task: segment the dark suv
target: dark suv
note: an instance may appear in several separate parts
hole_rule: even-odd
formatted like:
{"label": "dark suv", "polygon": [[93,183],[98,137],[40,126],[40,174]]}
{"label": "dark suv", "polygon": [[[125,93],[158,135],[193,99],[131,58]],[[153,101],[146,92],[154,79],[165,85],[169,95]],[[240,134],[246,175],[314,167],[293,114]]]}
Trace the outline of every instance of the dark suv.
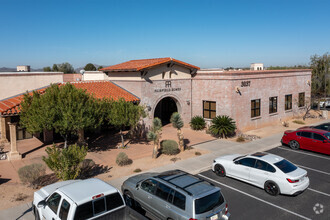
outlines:
{"label": "dark suv", "polygon": [[122,186],[122,191],[127,204],[133,207],[140,206],[145,210],[158,218],[167,220],[172,219],[178,220],[197,219],[217,220],[218,219],[229,219],[230,215],[228,211],[228,206],[219,188],[208,182],[200,178],[180,170],[172,170],[161,173],[146,173],[134,176],[126,180]]}

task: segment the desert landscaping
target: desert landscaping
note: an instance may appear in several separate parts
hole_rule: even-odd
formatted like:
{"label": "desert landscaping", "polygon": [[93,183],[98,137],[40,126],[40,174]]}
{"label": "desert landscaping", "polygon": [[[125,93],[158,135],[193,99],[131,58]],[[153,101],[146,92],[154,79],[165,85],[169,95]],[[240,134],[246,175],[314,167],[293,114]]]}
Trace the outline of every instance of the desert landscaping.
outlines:
{"label": "desert landscaping", "polygon": [[[126,149],[119,148],[112,143],[113,138],[105,135],[96,140],[92,144],[93,148],[89,149],[86,159],[92,159],[98,167],[100,172],[95,177],[99,178],[106,181],[133,174],[140,170],[143,172],[150,169],[194,157],[198,160],[198,156],[209,153],[208,151],[202,150],[194,145],[214,140],[215,138],[203,131],[195,131],[186,126],[181,130],[183,131],[185,144],[187,150],[176,155],[161,155],[156,159],[152,159],[152,154],[153,146],[152,142],[143,141],[137,142],[125,142]],[[17,142],[19,150],[24,159],[15,161],[0,160],[0,173],[1,177],[0,182],[1,193],[0,198],[0,209],[7,209],[33,200],[33,192],[37,190],[25,184],[22,184],[18,176],[17,171],[20,167],[34,163],[44,163],[42,157],[47,155],[45,150],[49,145],[44,146],[38,139],[34,138]],[[250,137],[261,138],[267,137],[276,134],[281,133],[286,130],[293,130],[303,126],[320,122],[324,119],[318,116],[322,113],[313,111],[311,113],[312,117],[308,118],[304,121],[300,118],[291,119],[287,121],[287,127],[283,127],[283,122],[280,121],[269,126],[244,132],[244,136]],[[161,140],[170,139],[177,140],[177,134],[170,124],[163,127],[162,132]],[[125,152],[134,163],[126,166],[118,166],[115,161],[119,152]],[[228,141],[237,141],[237,136],[230,138],[224,140]],[[4,151],[8,151],[9,145],[8,143],[4,145]],[[50,177],[52,172],[47,168],[46,173]],[[302,122],[305,124],[296,124]],[[59,145],[62,143],[56,143]]]}

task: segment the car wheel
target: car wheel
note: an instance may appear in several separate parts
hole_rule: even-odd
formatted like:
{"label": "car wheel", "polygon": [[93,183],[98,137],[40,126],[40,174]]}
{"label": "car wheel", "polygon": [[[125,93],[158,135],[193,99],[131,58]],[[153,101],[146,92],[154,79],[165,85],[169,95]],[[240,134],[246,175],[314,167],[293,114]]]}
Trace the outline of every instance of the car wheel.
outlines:
{"label": "car wheel", "polygon": [[275,182],[269,181],[267,181],[264,186],[265,191],[269,194],[273,196],[277,196],[280,192],[280,190],[278,186]]}
{"label": "car wheel", "polygon": [[226,172],[224,167],[222,165],[218,164],[216,164],[214,168],[214,172],[219,176],[224,177],[226,176]]}
{"label": "car wheel", "polygon": [[134,207],[136,207],[134,198],[131,192],[129,191],[125,191],[124,193],[124,197],[126,205],[134,209],[136,208]]}
{"label": "car wheel", "polygon": [[290,141],[289,144],[290,148],[296,150],[300,148],[300,146],[298,142],[294,140]]}

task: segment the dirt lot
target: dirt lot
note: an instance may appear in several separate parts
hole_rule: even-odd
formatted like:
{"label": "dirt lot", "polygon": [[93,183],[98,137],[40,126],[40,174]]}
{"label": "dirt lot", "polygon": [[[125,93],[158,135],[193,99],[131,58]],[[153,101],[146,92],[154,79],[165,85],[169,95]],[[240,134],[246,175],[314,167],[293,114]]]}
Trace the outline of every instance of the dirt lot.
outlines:
{"label": "dirt lot", "polygon": [[[170,156],[162,155],[156,159],[151,158],[153,145],[147,142],[135,143],[129,143],[127,149],[118,149],[112,146],[105,146],[105,143],[113,143],[105,137],[100,142],[93,143],[96,146],[101,145],[88,153],[87,158],[92,159],[105,170],[109,171],[95,176],[106,181],[112,179],[133,174],[135,169],[141,169],[142,171],[172,163],[174,157],[178,160],[182,160],[193,157],[199,157],[195,155],[196,150],[202,154],[210,153],[196,149],[187,150],[175,156]],[[18,142],[19,151],[25,156],[21,161],[0,161],[0,187],[1,191],[0,200],[0,209],[7,209],[33,200],[33,192],[36,190],[22,184],[18,178],[17,171],[20,167],[33,163],[44,163],[41,156],[46,156],[45,149],[48,146],[44,146],[37,140],[31,139],[24,142]],[[307,118],[304,125],[293,123],[292,120],[288,121],[290,127],[284,127],[280,122],[271,126],[246,132],[244,134],[260,136],[262,138],[291,129],[295,129],[302,126],[315,123],[322,120],[318,118]],[[189,128],[184,128],[183,131],[187,146],[192,146],[199,143],[215,139],[204,131],[194,131]],[[115,159],[120,151],[124,152],[134,161],[131,165],[123,167],[116,166]],[[162,139],[171,139],[176,140],[176,130],[169,125],[163,128]],[[237,138],[231,138],[230,141],[235,141]],[[46,173],[52,173],[48,169]],[[6,146],[7,150],[10,146]],[[40,145],[40,147],[34,147]]]}

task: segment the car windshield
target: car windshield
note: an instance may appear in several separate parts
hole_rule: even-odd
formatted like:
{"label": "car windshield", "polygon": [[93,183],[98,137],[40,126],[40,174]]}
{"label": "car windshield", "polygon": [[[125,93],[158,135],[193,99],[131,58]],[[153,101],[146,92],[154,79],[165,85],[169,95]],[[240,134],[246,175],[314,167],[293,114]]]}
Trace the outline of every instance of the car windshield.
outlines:
{"label": "car windshield", "polygon": [[297,167],[295,165],[288,161],[284,159],[276,163],[273,164],[276,166],[282,171],[285,173],[289,173],[297,169]]}
{"label": "car windshield", "polygon": [[328,139],[330,139],[330,132],[328,132],[323,135]]}
{"label": "car windshield", "polygon": [[195,202],[195,213],[198,214],[204,213],[209,211],[216,207],[221,205],[224,201],[224,199],[220,191],[220,190],[216,192],[199,199],[196,199]]}

